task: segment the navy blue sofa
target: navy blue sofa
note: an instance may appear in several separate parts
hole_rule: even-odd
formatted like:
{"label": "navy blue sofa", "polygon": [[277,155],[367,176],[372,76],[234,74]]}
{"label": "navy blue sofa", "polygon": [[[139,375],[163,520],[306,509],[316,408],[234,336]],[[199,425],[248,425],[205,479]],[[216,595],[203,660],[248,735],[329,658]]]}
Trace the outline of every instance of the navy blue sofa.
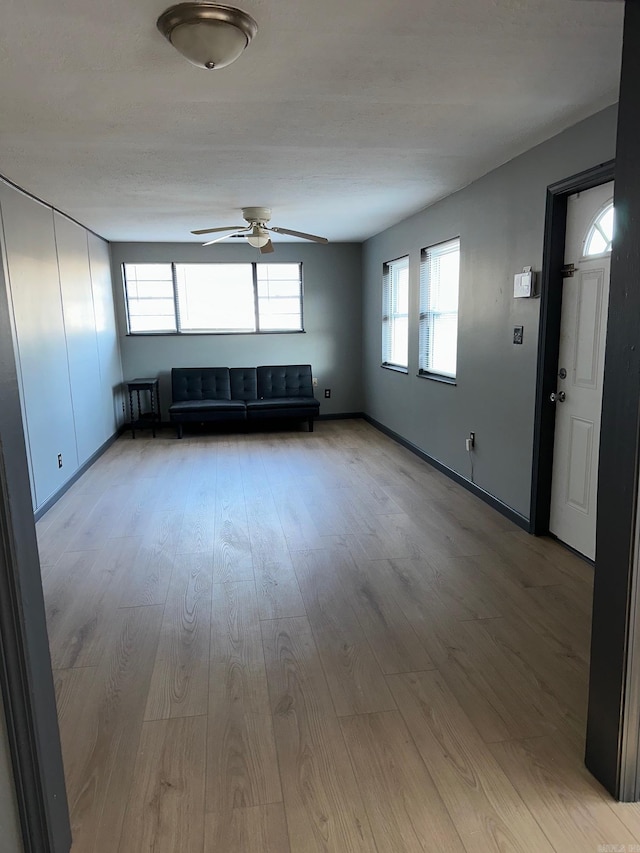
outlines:
{"label": "navy blue sofa", "polygon": [[311,365],[271,365],[252,368],[209,367],[205,368],[173,368],[171,372],[172,402],[169,408],[169,420],[177,426],[178,438],[182,438],[183,424],[232,421],[251,421],[269,419],[288,419],[307,420],[309,431],[313,431],[313,419],[318,415],[320,403],[313,396],[312,374]]}

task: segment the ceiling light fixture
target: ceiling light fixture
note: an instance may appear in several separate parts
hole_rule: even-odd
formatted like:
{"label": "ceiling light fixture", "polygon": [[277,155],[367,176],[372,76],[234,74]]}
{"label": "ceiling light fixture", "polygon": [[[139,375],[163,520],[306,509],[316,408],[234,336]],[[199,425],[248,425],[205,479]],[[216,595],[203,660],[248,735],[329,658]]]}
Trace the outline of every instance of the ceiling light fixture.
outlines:
{"label": "ceiling light fixture", "polygon": [[249,14],[235,8],[205,1],[203,2],[183,2],[169,8],[157,19],[157,27],[172,45],[192,64],[210,70],[224,67],[235,61],[243,52],[257,32],[257,23]]}
{"label": "ceiling light fixture", "polygon": [[251,233],[246,236],[247,242],[252,246],[256,248],[262,248],[269,242],[270,238],[269,232],[265,228],[255,225]]}

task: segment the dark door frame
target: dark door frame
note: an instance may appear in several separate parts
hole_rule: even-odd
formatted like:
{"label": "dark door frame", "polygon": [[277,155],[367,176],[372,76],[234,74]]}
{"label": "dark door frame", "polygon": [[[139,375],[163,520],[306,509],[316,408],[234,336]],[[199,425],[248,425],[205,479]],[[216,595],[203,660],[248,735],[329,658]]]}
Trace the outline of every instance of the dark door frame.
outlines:
{"label": "dark door frame", "polygon": [[539,535],[548,534],[551,497],[556,406],[550,401],[550,395],[556,388],[559,353],[562,306],[563,280],[561,269],[564,261],[567,203],[570,195],[587,190],[615,179],[615,161],[611,160],[551,185],[547,188],[542,275],[540,298],[540,310],[532,472],[530,532]]}
{"label": "dark door frame", "polygon": [[2,254],[2,234],[0,229],[0,684],[12,763],[17,806],[22,830],[24,853],[68,853],[71,845],[71,835],[44,605],[39,559],[30,489],[11,320],[10,302]]}

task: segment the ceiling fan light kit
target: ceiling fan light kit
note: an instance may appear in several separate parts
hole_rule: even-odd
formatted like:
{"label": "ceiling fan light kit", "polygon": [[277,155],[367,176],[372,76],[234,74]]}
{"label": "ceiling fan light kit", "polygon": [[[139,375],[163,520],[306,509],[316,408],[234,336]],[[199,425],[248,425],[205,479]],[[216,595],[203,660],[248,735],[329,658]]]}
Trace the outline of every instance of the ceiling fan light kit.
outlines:
{"label": "ceiling fan light kit", "polygon": [[203,246],[209,246],[226,239],[238,235],[243,235],[252,246],[259,249],[261,253],[272,253],[274,249],[269,234],[270,232],[292,236],[318,243],[327,244],[329,239],[323,237],[280,227],[267,227],[271,217],[271,209],[264,207],[247,207],[242,209],[242,216],[249,225],[245,227],[236,225],[232,226],[226,226],[195,230],[190,233],[196,235],[229,232],[220,237],[204,243]]}
{"label": "ceiling fan light kit", "polygon": [[233,7],[213,3],[205,2],[185,2],[172,6],[163,12],[157,20],[157,28],[177,50],[192,64],[209,70],[222,68],[232,63],[239,57],[255,35],[258,29],[256,21],[249,14]]}
{"label": "ceiling fan light kit", "polygon": [[246,239],[249,244],[255,248],[259,248],[260,249],[265,246],[270,240],[269,232],[264,228],[256,224],[252,229],[251,233],[246,235]]}

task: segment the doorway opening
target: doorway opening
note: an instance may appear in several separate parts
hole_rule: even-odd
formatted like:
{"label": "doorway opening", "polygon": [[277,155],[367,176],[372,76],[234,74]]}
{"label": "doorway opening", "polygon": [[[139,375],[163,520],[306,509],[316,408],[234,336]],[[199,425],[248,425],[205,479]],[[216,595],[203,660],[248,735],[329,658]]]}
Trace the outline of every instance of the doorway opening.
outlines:
{"label": "doorway opening", "polygon": [[[543,267],[542,276],[534,431],[530,532],[539,535],[553,534],[550,523],[554,480],[554,448],[556,441],[557,394],[559,390],[559,372],[564,366],[559,364],[561,353],[562,311],[568,201],[571,196],[613,181],[615,162],[610,161],[549,186],[547,191]],[[594,556],[574,548],[589,559]],[[593,440],[597,444],[599,438],[594,429]]]}

